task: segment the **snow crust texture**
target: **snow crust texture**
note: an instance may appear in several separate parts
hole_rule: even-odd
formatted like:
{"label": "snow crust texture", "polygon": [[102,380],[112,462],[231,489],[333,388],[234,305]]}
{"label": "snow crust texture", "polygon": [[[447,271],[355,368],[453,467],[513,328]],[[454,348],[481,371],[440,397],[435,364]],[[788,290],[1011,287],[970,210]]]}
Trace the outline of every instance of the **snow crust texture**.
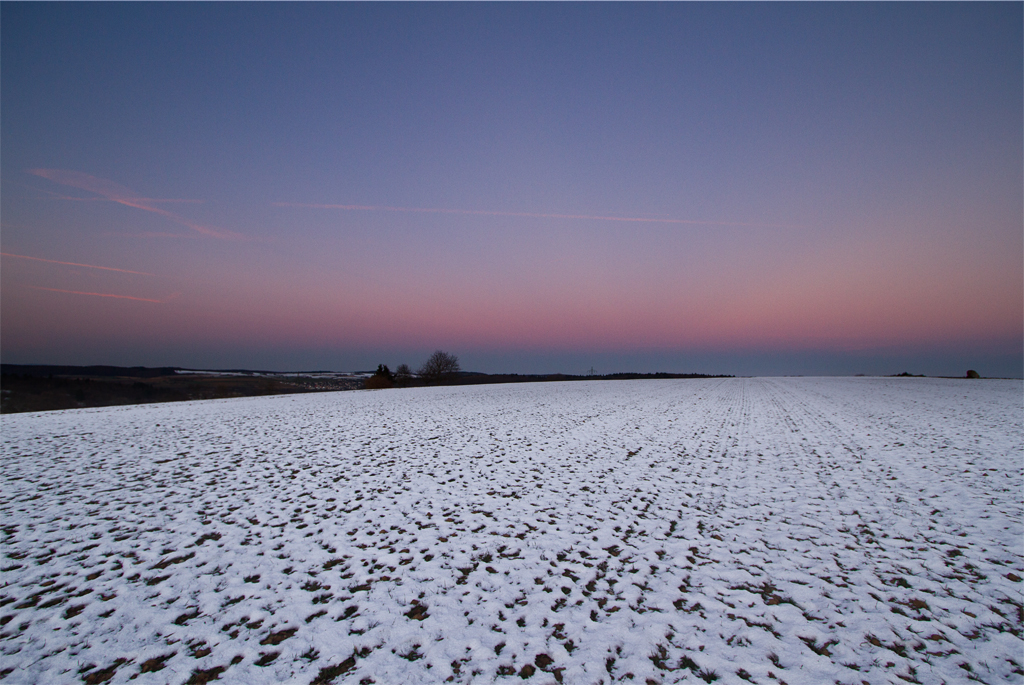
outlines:
{"label": "snow crust texture", "polygon": [[677,683],[1023,683],[1024,388],[1020,381],[808,378],[591,382],[369,391],[64,411],[2,416],[2,568],[0,660],[4,683],[379,683]]}

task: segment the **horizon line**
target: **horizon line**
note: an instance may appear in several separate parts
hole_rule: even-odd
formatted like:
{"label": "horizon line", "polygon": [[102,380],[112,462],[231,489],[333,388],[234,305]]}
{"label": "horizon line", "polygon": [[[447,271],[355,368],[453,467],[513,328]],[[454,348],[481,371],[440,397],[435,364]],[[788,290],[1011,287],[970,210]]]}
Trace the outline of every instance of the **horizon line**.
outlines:
{"label": "horizon line", "polygon": [[[652,376],[662,374],[677,376],[701,376],[709,378],[813,378],[817,377],[834,378],[922,378],[968,380],[966,376],[916,374],[905,372],[890,374],[855,373],[849,374],[742,374],[665,371],[618,371],[606,373],[596,373],[592,376],[586,373],[569,373],[561,372],[539,373],[460,371],[461,375],[507,376],[533,376],[537,377],[560,376],[580,378],[606,379],[610,376],[625,375]],[[231,373],[282,374],[374,374],[374,369],[350,370],[319,369],[315,370],[282,370],[252,369],[239,367],[229,368],[200,368],[169,365],[152,366],[138,365],[123,366],[116,364],[51,364],[29,363],[3,363],[4,366],[55,367],[76,368],[107,367],[133,369],[168,369],[197,372]],[[61,290],[46,288],[36,288],[61,292],[115,297],[161,303],[162,301],[124,296]],[[1024,380],[1023,376],[983,376],[972,380]],[[684,378],[674,380],[689,380]]]}

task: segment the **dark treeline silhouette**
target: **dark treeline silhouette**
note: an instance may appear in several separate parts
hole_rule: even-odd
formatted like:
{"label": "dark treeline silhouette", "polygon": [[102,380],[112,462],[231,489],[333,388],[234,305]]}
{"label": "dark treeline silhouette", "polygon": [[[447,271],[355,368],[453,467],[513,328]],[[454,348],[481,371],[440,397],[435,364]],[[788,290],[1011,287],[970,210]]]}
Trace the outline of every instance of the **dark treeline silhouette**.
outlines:
{"label": "dark treeline silhouette", "polygon": [[461,373],[458,358],[454,355],[437,349],[428,359],[414,376],[407,364],[401,364],[393,374],[386,364],[379,364],[373,375],[364,382],[364,389],[384,389],[396,386],[453,384]]}
{"label": "dark treeline silhouette", "polygon": [[375,389],[431,385],[464,385],[570,381],[732,377],[723,375],[656,373],[618,373],[602,375],[536,374],[490,374],[461,371],[456,356],[437,350],[415,374],[407,364],[401,364],[393,372],[382,363],[370,377],[322,378],[237,369],[180,374],[180,367],[135,367],[2,364],[0,412],[4,413],[267,395],[347,390],[360,388]]}
{"label": "dark treeline silhouette", "polygon": [[733,375],[720,374],[674,373],[661,372],[653,373],[636,373],[626,372],[598,375],[538,374],[489,374],[466,372],[459,374],[449,382],[454,385],[467,385],[499,383],[548,382],[571,381],[622,380],[664,379],[733,378]]}
{"label": "dark treeline silhouette", "polygon": [[457,356],[441,350],[436,350],[413,377],[407,364],[400,365],[394,375],[385,364],[379,364],[375,373],[364,382],[364,389],[384,389],[398,386],[421,385],[469,385],[511,383],[609,380],[670,379],[730,378],[733,375],[713,375],[693,373],[637,373],[623,372],[600,375],[592,373],[585,375],[553,374],[491,374],[461,371]]}
{"label": "dark treeline silhouette", "polygon": [[364,389],[383,389],[397,386],[448,385],[476,385],[485,384],[587,381],[662,379],[691,379],[732,378],[736,376],[724,374],[675,373],[660,372],[654,373],[633,373],[627,372],[599,375],[539,374],[489,374],[477,372],[452,372],[443,378],[405,377],[400,383],[396,374],[392,377],[387,374],[387,366],[381,365],[376,373],[365,381]]}

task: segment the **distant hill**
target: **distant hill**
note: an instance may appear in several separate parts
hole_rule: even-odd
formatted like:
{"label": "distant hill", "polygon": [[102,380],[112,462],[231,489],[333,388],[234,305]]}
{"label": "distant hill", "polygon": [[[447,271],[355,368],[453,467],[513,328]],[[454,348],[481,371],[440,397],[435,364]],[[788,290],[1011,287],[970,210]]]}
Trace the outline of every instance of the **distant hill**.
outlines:
{"label": "distant hill", "polygon": [[123,367],[99,365],[93,366],[47,365],[30,365],[0,364],[0,374],[5,375],[16,374],[21,376],[41,378],[52,376],[97,377],[123,377],[152,378],[162,376],[174,376],[179,367],[161,367],[157,368],[141,367]]}
{"label": "distant hill", "polygon": [[[178,367],[142,367],[0,364],[0,413],[6,413],[224,398],[361,389],[368,373],[349,374],[329,372],[274,372],[239,369],[221,370],[195,370]],[[611,380],[726,378],[733,376],[724,375],[657,373],[618,373],[602,375],[534,374],[493,374],[461,372],[445,384],[452,385]],[[412,385],[422,385],[422,381],[413,380]]]}
{"label": "distant hill", "polygon": [[134,367],[1,364],[0,369],[0,412],[4,413],[166,402],[328,391],[350,390],[362,387],[362,378],[343,374],[309,375],[285,374],[241,370],[225,371],[196,371],[172,367]]}

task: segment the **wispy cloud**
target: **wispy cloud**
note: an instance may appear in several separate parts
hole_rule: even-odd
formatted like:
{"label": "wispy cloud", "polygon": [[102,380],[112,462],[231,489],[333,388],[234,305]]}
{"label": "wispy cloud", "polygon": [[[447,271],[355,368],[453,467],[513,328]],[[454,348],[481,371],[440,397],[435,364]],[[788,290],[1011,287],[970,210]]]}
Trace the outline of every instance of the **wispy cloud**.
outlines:
{"label": "wispy cloud", "polygon": [[4,252],[0,253],[3,256],[56,264],[65,265],[95,269],[148,276],[154,276],[154,274],[130,270],[79,263],[69,262],[22,255]]}
{"label": "wispy cloud", "polygon": [[39,290],[62,293],[91,296],[131,300],[163,304],[165,302],[160,300],[130,296],[113,294],[89,292],[68,290],[34,286],[28,286],[34,289]]}
{"label": "wispy cloud", "polygon": [[430,213],[514,217],[609,221],[616,222],[653,223],[683,225],[707,225],[737,227],[782,228],[793,228],[788,224],[781,224],[750,222],[731,222],[710,220],[634,217],[548,213],[516,212],[436,208],[427,208],[357,205],[274,202],[272,206],[359,211],[382,211],[416,213]]}
{"label": "wispy cloud", "polygon": [[[95,194],[106,200],[157,214],[206,236],[223,239],[238,239],[245,238],[241,234],[201,225],[154,205],[170,202],[190,202],[188,200],[144,198],[128,188],[113,181],[96,177],[78,171],[55,169],[29,169],[28,173],[44,178],[59,184],[84,190]],[[82,198],[72,198],[78,200]]]}
{"label": "wispy cloud", "polygon": [[101,234],[107,237],[136,238],[155,238],[178,239],[202,239],[194,233],[179,233],[144,231],[128,232],[118,232],[108,231]]}
{"label": "wispy cloud", "polygon": [[[203,204],[205,200],[196,199],[174,198],[137,198],[137,202],[143,202],[149,204],[173,203],[184,204]],[[108,197],[81,197],[65,195],[50,191],[45,191],[49,195],[51,199],[68,201],[87,202],[101,202],[112,201]]]}

